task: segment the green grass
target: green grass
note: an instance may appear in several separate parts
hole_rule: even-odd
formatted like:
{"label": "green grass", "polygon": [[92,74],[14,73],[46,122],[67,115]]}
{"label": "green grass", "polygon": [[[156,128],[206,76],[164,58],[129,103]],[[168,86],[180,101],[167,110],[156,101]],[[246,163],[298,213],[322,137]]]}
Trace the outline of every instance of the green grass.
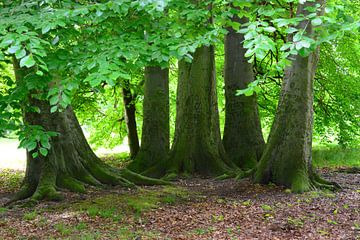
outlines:
{"label": "green grass", "polygon": [[26,213],[25,213],[23,217],[23,220],[28,221],[30,221],[35,220],[38,215],[39,214],[35,211],[30,212]]}
{"label": "green grass", "polygon": [[356,148],[344,149],[337,146],[317,146],[313,148],[313,162],[314,166],[320,168],[327,167],[331,168],[352,167],[360,167],[360,148]]}
{"label": "green grass", "polygon": [[118,168],[122,168],[126,167],[131,160],[129,153],[125,152],[121,152],[123,153],[108,154],[100,156],[100,157],[103,161],[111,166]]}
{"label": "green grass", "polygon": [[15,170],[11,170],[5,169],[7,170],[0,170],[0,192],[15,192],[20,187],[22,180],[24,176],[24,172]]}

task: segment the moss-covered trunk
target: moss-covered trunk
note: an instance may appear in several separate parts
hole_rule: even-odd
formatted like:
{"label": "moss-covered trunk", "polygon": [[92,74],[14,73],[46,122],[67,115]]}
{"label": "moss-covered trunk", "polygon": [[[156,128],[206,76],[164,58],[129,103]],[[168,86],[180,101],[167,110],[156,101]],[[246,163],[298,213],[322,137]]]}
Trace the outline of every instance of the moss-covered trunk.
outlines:
{"label": "moss-covered trunk", "polygon": [[[315,174],[312,168],[312,140],[313,118],[313,82],[316,66],[318,59],[318,50],[306,57],[294,56],[290,67],[287,68],[284,79],[280,98],[275,118],[265,150],[255,173],[255,181],[261,183],[266,183],[270,182],[290,188],[295,192],[304,192],[319,187],[324,187],[333,188],[336,184],[328,182],[322,179]],[[307,2],[298,6],[297,15],[306,14],[306,7],[313,6],[318,3],[323,4],[324,0],[318,0],[315,2]],[[308,21],[302,21],[298,27],[305,30],[309,35],[313,31],[311,25]]]}
{"label": "moss-covered trunk", "polygon": [[133,159],[137,154],[139,150],[139,140],[137,131],[136,114],[136,109],[133,95],[130,88],[130,84],[128,81],[124,81],[124,85],[122,89],[123,94],[124,110],[125,108],[124,116],[126,124],[128,137],[128,143],[130,151],[130,155]]}
{"label": "moss-covered trunk", "polygon": [[[86,140],[79,123],[71,107],[69,107],[60,112],[51,113],[48,101],[35,99],[29,96],[29,105],[38,108],[39,112],[24,111],[24,123],[28,125],[40,125],[47,131],[51,131],[59,133],[59,135],[51,139],[51,148],[46,156],[32,157],[32,152],[27,152],[27,164],[26,175],[22,186],[20,190],[15,196],[13,201],[28,198],[39,200],[45,199],[50,200],[60,200],[62,197],[58,190],[67,189],[76,192],[84,192],[86,185],[100,186],[104,184],[115,185],[120,185],[130,187],[136,184],[166,184],[166,182],[141,176],[126,169],[118,170],[111,167],[102,162],[94,153],[91,149]],[[15,61],[15,74],[18,82],[27,80],[23,70],[19,68],[19,65]]]}
{"label": "moss-covered trunk", "polygon": [[145,67],[145,74],[144,98],[143,107],[143,124],[140,150],[135,159],[128,167],[128,168],[137,172],[142,172],[159,162],[164,160],[167,156],[169,149],[169,137],[170,133],[169,126],[169,70],[153,66],[155,67]]}
{"label": "moss-covered trunk", "polygon": [[[255,167],[262,154],[265,144],[262,133],[257,103],[257,98],[255,94],[251,96],[236,96],[236,91],[240,89],[245,89],[250,82],[254,81],[254,77],[252,65],[245,57],[246,50],[243,46],[244,35],[236,32],[233,28],[228,28],[228,33],[225,37],[225,65],[224,70],[225,92],[225,98],[226,102],[225,109],[225,121],[223,141],[224,147],[229,158],[238,166],[244,169],[249,169]],[[241,19],[236,14],[231,20],[242,24],[247,22],[246,18]]]}
{"label": "moss-covered trunk", "polygon": [[197,49],[194,54],[192,63],[188,63],[184,61],[179,61],[179,74],[177,94],[177,107],[176,126],[174,140],[172,148],[170,152],[168,160],[157,165],[157,170],[170,175],[187,175],[191,174],[210,175],[219,175],[231,171],[230,164],[227,159],[225,153],[221,140],[220,134],[215,75],[214,48],[204,46]]}

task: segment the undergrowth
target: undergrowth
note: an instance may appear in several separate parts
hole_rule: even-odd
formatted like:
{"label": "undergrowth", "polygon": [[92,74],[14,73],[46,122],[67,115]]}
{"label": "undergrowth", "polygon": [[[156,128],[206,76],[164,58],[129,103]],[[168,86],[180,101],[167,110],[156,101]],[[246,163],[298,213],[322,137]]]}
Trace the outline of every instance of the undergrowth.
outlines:
{"label": "undergrowth", "polygon": [[352,148],[346,149],[336,146],[331,145],[329,146],[317,146],[313,148],[313,163],[315,167],[320,168],[325,168],[323,167],[331,168],[335,168],[360,167],[360,148]]}

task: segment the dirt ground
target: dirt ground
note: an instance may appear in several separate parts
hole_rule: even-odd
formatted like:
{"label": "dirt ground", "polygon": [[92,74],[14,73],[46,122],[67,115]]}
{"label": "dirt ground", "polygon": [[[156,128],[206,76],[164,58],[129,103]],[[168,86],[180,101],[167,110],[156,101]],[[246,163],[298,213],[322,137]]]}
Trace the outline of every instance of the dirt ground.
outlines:
{"label": "dirt ground", "polygon": [[[0,208],[0,239],[157,239],[299,239],[346,239],[351,240],[360,239],[360,174],[351,174],[324,170],[323,174],[326,178],[338,182],[343,188],[340,192],[315,191],[303,194],[292,194],[287,190],[271,185],[264,186],[251,184],[247,179],[241,181],[229,180],[220,181],[205,179],[179,180],[174,187],[167,189],[163,187],[147,187],[136,190],[130,190],[118,188],[111,188],[104,190],[92,189],[85,195],[66,193],[66,200],[58,203],[45,202],[33,207],[26,207],[16,206],[10,209],[6,208]],[[0,205],[10,197],[8,190],[0,190]]]}

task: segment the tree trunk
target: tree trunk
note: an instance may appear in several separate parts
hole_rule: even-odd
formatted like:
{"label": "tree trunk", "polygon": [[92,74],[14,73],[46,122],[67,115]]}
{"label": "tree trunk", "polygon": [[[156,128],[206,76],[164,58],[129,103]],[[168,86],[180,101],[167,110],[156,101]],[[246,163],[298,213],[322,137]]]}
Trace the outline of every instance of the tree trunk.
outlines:
{"label": "tree trunk", "polygon": [[[225,38],[225,70],[224,72],[226,109],[223,142],[225,150],[230,160],[243,169],[250,169],[255,167],[262,154],[265,144],[262,133],[260,120],[258,110],[256,95],[248,96],[235,96],[237,90],[247,88],[248,84],[254,80],[252,65],[244,56],[246,51],[242,43],[244,39],[243,34],[237,33],[234,29],[230,27]],[[246,23],[247,19],[240,19],[236,14],[231,21],[242,23]]]}
{"label": "tree trunk", "polygon": [[126,80],[123,89],[122,87],[123,95],[123,100],[125,109],[125,113],[124,115],[127,129],[128,137],[128,143],[130,151],[130,157],[133,158],[136,156],[139,150],[139,140],[137,131],[136,116],[136,109],[133,96],[130,89],[130,83]]}
{"label": "tree trunk", "polygon": [[[176,127],[175,131],[174,142],[167,161],[161,163],[156,165],[156,169],[157,173],[167,174],[169,178],[179,175],[199,174],[206,176],[220,175],[232,171],[230,164],[227,159],[225,153],[221,140],[220,134],[215,75],[214,50],[212,46],[208,47],[204,46],[197,49],[194,54],[192,63],[188,63],[184,61],[179,61],[179,74],[177,94],[177,106]],[[149,173],[154,171],[154,169],[150,169]]]}
{"label": "tree trunk", "polygon": [[[86,140],[79,123],[71,107],[69,107],[61,112],[50,113],[50,106],[48,101],[40,100],[29,97],[29,105],[40,108],[40,113],[24,111],[24,123],[28,125],[40,125],[47,131],[59,132],[59,136],[51,138],[51,148],[46,157],[40,155],[34,159],[31,152],[27,152],[27,164],[26,175],[22,186],[20,190],[15,196],[13,201],[28,198],[35,200],[58,200],[62,199],[59,189],[67,189],[76,192],[84,192],[86,184],[100,186],[104,184],[115,185],[120,185],[128,187],[134,186],[134,184],[166,184],[165,181],[158,180],[145,177],[130,171],[126,169],[118,170],[111,167],[102,162],[94,153],[91,149]],[[20,69],[16,61],[14,65],[17,82],[24,81],[24,70]]]}
{"label": "tree trunk", "polygon": [[145,74],[144,100],[143,105],[143,123],[141,145],[140,150],[135,159],[128,167],[128,168],[137,172],[142,172],[166,158],[169,150],[169,137],[170,133],[169,124],[169,70],[158,67],[145,67]]}
{"label": "tree trunk", "polygon": [[[313,170],[312,165],[312,139],[313,117],[313,82],[316,66],[318,59],[318,50],[307,57],[293,56],[292,64],[286,70],[279,102],[276,115],[265,150],[255,173],[255,182],[266,183],[270,182],[290,188],[295,192],[304,192],[318,187],[335,188],[337,185],[324,180],[317,176]],[[297,14],[308,14],[305,8],[313,6],[318,3],[324,3],[324,0],[319,0],[315,2],[307,2],[304,4],[299,4]],[[307,21],[303,21],[298,27],[305,30],[309,34],[313,32],[311,24]]]}

